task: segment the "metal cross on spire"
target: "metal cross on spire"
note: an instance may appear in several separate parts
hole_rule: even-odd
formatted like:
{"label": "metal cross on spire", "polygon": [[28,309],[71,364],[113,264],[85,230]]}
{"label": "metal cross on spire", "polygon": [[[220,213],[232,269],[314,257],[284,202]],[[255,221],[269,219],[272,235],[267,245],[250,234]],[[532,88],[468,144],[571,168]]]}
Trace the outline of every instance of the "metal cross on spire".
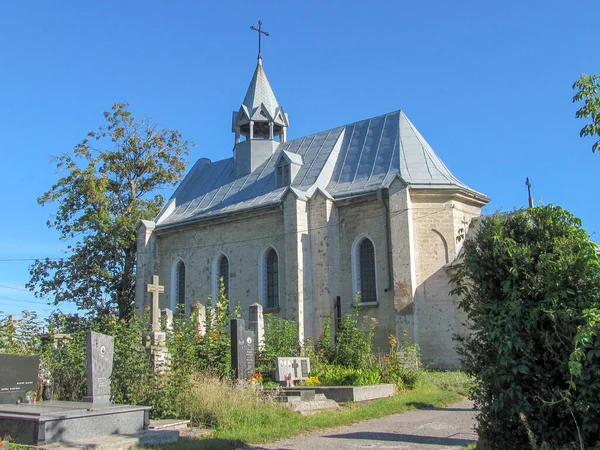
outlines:
{"label": "metal cross on spire", "polygon": [[534,206],[533,197],[532,199],[531,192],[531,188],[532,186],[529,180],[529,178],[526,178],[526,183],[525,183],[528,189],[528,203],[530,208],[533,208]]}
{"label": "metal cross on spire", "polygon": [[264,34],[265,36],[269,36],[269,32],[263,31],[262,28],[262,22],[260,19],[258,22],[258,28],[254,27],[255,26],[250,26],[251,30],[257,31],[258,33],[258,59],[261,59],[261,34]]}

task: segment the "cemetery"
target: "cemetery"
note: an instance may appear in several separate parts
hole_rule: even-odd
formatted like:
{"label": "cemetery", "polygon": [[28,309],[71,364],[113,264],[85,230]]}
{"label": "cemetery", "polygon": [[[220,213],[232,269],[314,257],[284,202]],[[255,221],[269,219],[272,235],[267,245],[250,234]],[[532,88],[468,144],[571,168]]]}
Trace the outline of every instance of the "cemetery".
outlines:
{"label": "cemetery", "polygon": [[[409,362],[401,358],[397,347],[376,363],[372,353],[371,339],[376,323],[360,317],[358,311],[340,320],[319,342],[302,345],[297,341],[293,322],[263,314],[262,305],[252,304],[248,326],[240,317],[239,307],[230,308],[222,290],[214,302],[211,298],[204,307],[199,301],[188,315],[157,308],[161,287],[157,276],[146,286],[155,301],[143,317],[121,320],[112,315],[93,320],[81,318],[63,322],[57,317],[47,323],[48,331],[42,334],[35,322],[9,317],[0,322],[3,346],[0,351],[0,436],[22,444],[45,445],[59,442],[80,445],[88,440],[104,436],[130,438],[137,445],[178,440],[179,432],[170,428],[158,430],[152,419],[176,419],[178,425],[190,423],[209,428],[217,424],[208,419],[201,403],[207,392],[217,386],[221,389],[215,401],[224,401],[227,394],[243,396],[234,400],[252,409],[267,407],[288,410],[293,414],[312,415],[339,409],[343,403],[393,397],[397,391],[413,387],[419,370],[418,361]],[[390,358],[394,358],[395,378],[392,374]],[[33,334],[33,339],[22,339]]]}

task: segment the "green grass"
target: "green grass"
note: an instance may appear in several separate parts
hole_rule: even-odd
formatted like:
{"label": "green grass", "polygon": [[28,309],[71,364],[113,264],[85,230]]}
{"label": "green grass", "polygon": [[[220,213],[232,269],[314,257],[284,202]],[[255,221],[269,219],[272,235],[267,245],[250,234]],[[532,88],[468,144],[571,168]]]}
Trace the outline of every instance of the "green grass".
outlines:
{"label": "green grass", "polygon": [[302,433],[333,427],[347,425],[367,419],[382,417],[412,409],[427,407],[440,407],[459,400],[461,395],[466,395],[470,378],[459,372],[425,372],[415,389],[398,393],[393,397],[374,401],[367,404],[346,404],[340,409],[310,416],[302,416],[274,403],[268,403],[254,409],[228,410],[227,417],[222,417],[214,431],[209,437],[175,443],[154,448],[167,450],[190,449],[208,450],[213,449],[232,449],[241,447],[245,443],[261,443],[287,438]]}

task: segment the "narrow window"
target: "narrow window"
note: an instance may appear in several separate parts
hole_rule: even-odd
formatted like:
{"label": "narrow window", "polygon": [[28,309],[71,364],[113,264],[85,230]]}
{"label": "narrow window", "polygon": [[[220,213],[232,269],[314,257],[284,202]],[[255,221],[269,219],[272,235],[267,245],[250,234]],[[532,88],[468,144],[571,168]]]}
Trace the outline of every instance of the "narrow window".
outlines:
{"label": "narrow window", "polygon": [[359,246],[359,284],[360,288],[361,302],[377,302],[376,287],[375,262],[375,255],[373,243],[368,238],[364,238]]}
{"label": "narrow window", "polygon": [[277,186],[278,188],[290,185],[290,165],[282,158],[279,163],[277,167]]}
{"label": "narrow window", "polygon": [[229,265],[228,258],[224,255],[222,255],[219,261],[218,267],[217,288],[217,293],[220,288],[220,280],[223,279],[224,289],[224,293],[225,297],[229,300]]}
{"label": "narrow window", "polygon": [[276,252],[272,247],[266,252],[265,259],[265,274],[266,278],[265,289],[265,298],[266,302],[265,307],[268,309],[279,308],[279,296],[278,263],[278,257]]}
{"label": "narrow window", "polygon": [[185,306],[185,265],[183,261],[179,261],[176,269],[175,292],[176,306],[178,311],[182,311]]}

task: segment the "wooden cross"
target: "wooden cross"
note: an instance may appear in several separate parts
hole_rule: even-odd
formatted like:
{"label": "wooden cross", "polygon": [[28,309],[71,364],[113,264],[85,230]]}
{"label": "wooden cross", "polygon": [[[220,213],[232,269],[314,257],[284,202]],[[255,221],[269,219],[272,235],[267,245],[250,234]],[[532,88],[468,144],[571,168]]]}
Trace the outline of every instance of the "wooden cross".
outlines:
{"label": "wooden cross", "polygon": [[253,30],[258,32],[258,59],[262,58],[261,57],[261,34],[265,34],[265,36],[269,36],[269,32],[263,31],[262,28],[262,22],[260,19],[258,22],[259,27],[257,28],[253,26],[249,27]]}
{"label": "wooden cross", "polygon": [[160,325],[159,318],[160,320],[159,301],[159,294],[164,293],[164,286],[159,285],[159,276],[155,275],[153,277],[153,281],[151,284],[147,284],[147,292],[152,293],[151,319],[152,327],[152,332],[160,332]]}
{"label": "wooden cross", "polygon": [[297,370],[299,366],[298,365],[297,361],[294,358],[292,365],[293,370],[294,368],[294,377],[296,380],[298,377],[299,379]]}

